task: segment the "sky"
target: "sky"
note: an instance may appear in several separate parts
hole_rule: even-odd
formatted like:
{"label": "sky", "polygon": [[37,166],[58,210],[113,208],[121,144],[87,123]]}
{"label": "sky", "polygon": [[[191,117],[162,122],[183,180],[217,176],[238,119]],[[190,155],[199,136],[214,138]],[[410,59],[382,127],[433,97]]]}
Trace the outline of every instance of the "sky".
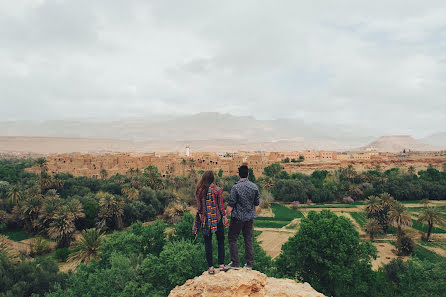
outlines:
{"label": "sky", "polygon": [[334,1],[198,1],[36,0],[0,0],[0,121],[88,118],[120,118],[191,114],[208,111],[253,116],[259,119],[295,118],[314,125],[339,125],[371,130],[384,135],[407,134],[419,137],[446,130],[446,0]]}

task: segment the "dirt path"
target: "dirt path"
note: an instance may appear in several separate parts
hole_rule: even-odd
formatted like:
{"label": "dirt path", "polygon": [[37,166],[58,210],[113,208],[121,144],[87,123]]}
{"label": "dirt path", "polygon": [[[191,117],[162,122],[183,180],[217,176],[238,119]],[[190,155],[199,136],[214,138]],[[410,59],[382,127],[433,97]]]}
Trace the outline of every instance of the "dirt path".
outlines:
{"label": "dirt path", "polygon": [[[373,260],[372,263],[372,268],[376,271],[379,267],[389,263],[392,259],[398,258],[397,254],[396,256],[395,248],[392,244],[388,243],[380,242],[376,242],[372,244],[377,248],[377,252],[378,256],[377,259]],[[400,257],[404,260],[407,260],[407,257]]]}
{"label": "dirt path", "polygon": [[273,258],[277,257],[280,254],[282,246],[288,239],[290,237],[294,234],[294,231],[290,232],[278,231],[272,231],[268,230],[263,232],[256,238],[260,243],[260,245],[265,251],[267,255]]}

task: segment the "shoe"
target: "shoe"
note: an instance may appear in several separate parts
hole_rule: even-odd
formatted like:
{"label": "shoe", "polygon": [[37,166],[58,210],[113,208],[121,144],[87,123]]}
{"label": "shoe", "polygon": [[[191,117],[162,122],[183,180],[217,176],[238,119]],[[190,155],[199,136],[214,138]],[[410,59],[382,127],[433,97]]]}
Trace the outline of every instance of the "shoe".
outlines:
{"label": "shoe", "polygon": [[225,272],[231,269],[237,270],[240,269],[240,266],[235,266],[232,261],[229,264],[224,267],[221,271],[224,271]]}
{"label": "shoe", "polygon": [[245,264],[244,267],[245,268],[249,270],[252,270],[253,267],[247,264]]}

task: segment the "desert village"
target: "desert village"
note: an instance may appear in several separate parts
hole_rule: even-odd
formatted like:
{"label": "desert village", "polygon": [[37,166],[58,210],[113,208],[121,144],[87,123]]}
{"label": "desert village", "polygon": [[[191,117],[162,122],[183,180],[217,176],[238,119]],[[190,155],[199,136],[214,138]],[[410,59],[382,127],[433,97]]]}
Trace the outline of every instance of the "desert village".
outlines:
{"label": "desert village", "polygon": [[[226,153],[192,152],[190,147],[186,145],[185,152],[169,153],[156,152],[152,153],[119,153],[97,154],[85,154],[77,153],[50,155],[46,157],[49,172],[53,174],[65,172],[77,176],[86,176],[94,178],[101,178],[100,170],[105,170],[108,176],[118,174],[124,174],[137,169],[142,170],[150,165],[156,166],[163,177],[169,176],[173,177],[186,174],[191,170],[199,171],[204,170],[222,171],[224,176],[237,174],[238,167],[243,163],[247,163],[256,176],[261,176],[265,167],[275,163],[280,163],[285,171],[289,173],[299,172],[311,174],[315,170],[334,170],[352,165],[359,170],[375,169],[378,164],[383,170],[395,167],[406,168],[413,166],[416,170],[425,169],[429,164],[440,169],[446,161],[446,152],[404,152],[396,154],[379,152],[374,148],[368,148],[360,152],[349,152],[339,153],[331,151],[321,151],[309,150],[301,152],[242,152]],[[33,167],[29,170],[36,173],[39,168]]]}

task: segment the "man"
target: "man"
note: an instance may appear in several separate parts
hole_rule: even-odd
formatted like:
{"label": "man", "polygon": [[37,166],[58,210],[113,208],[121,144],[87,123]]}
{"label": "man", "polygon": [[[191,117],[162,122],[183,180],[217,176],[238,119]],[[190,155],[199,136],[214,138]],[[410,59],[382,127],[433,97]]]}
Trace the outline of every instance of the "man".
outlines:
{"label": "man", "polygon": [[249,171],[248,166],[243,165],[238,169],[240,180],[232,187],[226,211],[227,215],[231,215],[231,220],[229,225],[228,236],[230,255],[231,261],[225,268],[225,272],[229,269],[240,269],[240,262],[238,252],[237,242],[240,232],[242,232],[244,238],[245,254],[246,261],[245,268],[252,269],[254,260],[253,249],[253,221],[256,216],[259,204],[259,189],[255,184],[248,180]]}

